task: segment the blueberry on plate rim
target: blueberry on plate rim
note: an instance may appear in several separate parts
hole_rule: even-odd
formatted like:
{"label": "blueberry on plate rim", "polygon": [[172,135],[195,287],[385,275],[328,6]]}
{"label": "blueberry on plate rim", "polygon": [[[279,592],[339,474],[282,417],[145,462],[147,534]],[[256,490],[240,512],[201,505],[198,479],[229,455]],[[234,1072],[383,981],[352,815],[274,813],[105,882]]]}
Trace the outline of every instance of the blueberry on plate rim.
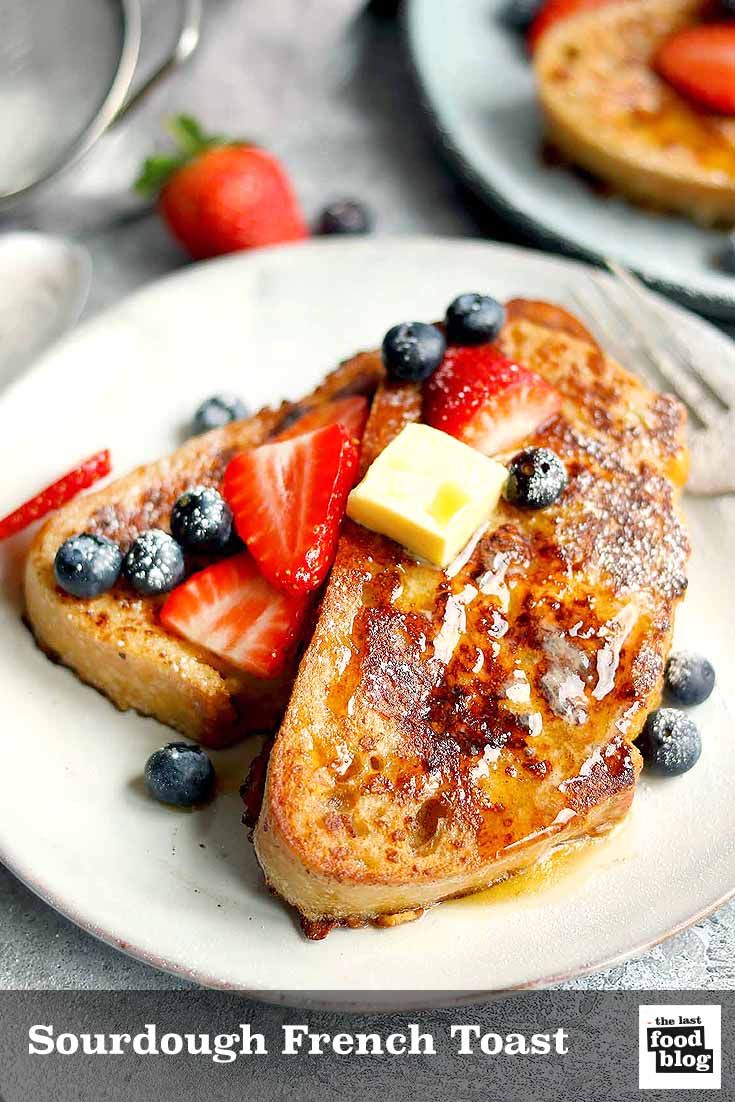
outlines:
{"label": "blueberry on plate rim", "polygon": [[694,706],[704,702],[712,693],[715,682],[715,671],[711,663],[703,656],[691,651],[680,651],[671,656],[666,664],[665,680],[667,695],[678,704],[684,706]]}
{"label": "blueberry on plate rim", "polygon": [[144,769],[144,780],[147,791],[152,797],[161,802],[182,807],[189,807],[207,802],[211,797],[214,789],[215,773],[211,760],[200,746],[183,742],[170,742],[149,756]]}
{"label": "blueberry on plate rim", "polygon": [[675,776],[685,773],[695,765],[700,756],[702,748],[701,736],[697,727],[687,714],[675,708],[661,708],[651,713],[645,723],[637,744],[646,766],[651,772],[666,776]]}
{"label": "blueberry on plate rim", "polygon": [[322,211],[317,224],[317,233],[321,235],[357,235],[369,233],[372,227],[373,221],[371,213],[365,204],[356,199],[343,199],[331,203]]}
{"label": "blueberry on plate rim", "polygon": [[428,378],[441,365],[446,349],[446,340],[443,333],[436,326],[421,322],[405,322],[391,328],[385,335],[382,345],[382,356],[389,378],[395,381],[406,382],[419,382]]}
{"label": "blueberry on plate rim", "polygon": [[167,533],[160,529],[151,529],[142,533],[134,540],[123,561],[122,575],[135,591],[143,596],[153,596],[168,592],[177,586],[184,578],[185,568],[183,551],[177,542]]}
{"label": "blueberry on plate rim", "polygon": [[217,489],[213,487],[194,486],[179,497],[172,510],[170,521],[172,537],[185,549],[197,552],[216,554],[225,550],[229,542],[232,530],[232,512]]}
{"label": "blueberry on plate rim", "polygon": [[508,477],[503,494],[507,501],[522,508],[533,509],[545,508],[557,502],[563,494],[568,482],[566,469],[561,459],[551,450],[543,447],[525,449],[516,455],[511,461],[508,468]]}
{"label": "blueberry on plate rim", "polygon": [[474,292],[460,294],[448,307],[445,320],[447,339],[451,345],[477,345],[490,342],[496,339],[500,332],[505,320],[505,310],[501,303],[491,297]]}
{"label": "blueberry on plate rim", "polygon": [[545,0],[505,0],[498,12],[498,21],[510,30],[523,35],[528,31],[536,16],[544,5]]}
{"label": "blueberry on plate rim", "polygon": [[199,435],[214,429],[220,428],[232,422],[244,419],[248,416],[248,409],[238,397],[229,393],[221,393],[209,397],[201,403],[195,412],[192,425],[192,435]]}
{"label": "blueberry on plate rim", "polygon": [[79,598],[92,598],[108,591],[117,582],[124,558],[117,544],[105,537],[91,533],[83,533],[69,538],[58,548],[54,562],[54,576],[59,587],[69,594]]}

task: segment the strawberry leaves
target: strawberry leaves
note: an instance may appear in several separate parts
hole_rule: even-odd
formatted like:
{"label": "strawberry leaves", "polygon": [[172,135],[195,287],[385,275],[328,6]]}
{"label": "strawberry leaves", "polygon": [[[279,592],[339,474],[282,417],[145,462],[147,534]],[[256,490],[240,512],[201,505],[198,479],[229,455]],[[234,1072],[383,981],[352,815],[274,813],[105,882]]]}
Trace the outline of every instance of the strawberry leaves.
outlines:
{"label": "strawberry leaves", "polygon": [[154,154],[146,158],[134,186],[135,191],[150,198],[156,198],[174,175],[193,159],[209,150],[232,145],[241,145],[245,146],[253,144],[245,140],[233,141],[218,134],[208,134],[194,117],[186,114],[183,114],[166,119],[165,128],[178,150],[168,153]]}

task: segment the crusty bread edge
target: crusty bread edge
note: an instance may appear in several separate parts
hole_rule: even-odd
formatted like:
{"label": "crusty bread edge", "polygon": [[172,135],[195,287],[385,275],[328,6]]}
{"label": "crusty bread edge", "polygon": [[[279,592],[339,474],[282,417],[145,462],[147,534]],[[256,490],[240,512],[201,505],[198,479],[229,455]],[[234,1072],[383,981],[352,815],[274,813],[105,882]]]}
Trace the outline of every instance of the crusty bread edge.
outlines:
{"label": "crusty bread edge", "polygon": [[[421,911],[441,901],[474,893],[532,866],[542,854],[548,853],[550,839],[556,848],[591,836],[606,833],[627,814],[633,800],[635,781],[620,788],[614,796],[603,800],[584,815],[577,814],[567,823],[552,824],[532,838],[509,848],[503,855],[460,875],[424,882],[393,883],[388,881],[369,883],[337,879],[307,866],[295,855],[283,830],[276,811],[266,799],[253,838],[258,859],[269,887],[298,909],[308,934],[310,923],[318,927],[322,923],[356,925],[405,912]],[[640,769],[640,755],[632,748],[636,776]]]}

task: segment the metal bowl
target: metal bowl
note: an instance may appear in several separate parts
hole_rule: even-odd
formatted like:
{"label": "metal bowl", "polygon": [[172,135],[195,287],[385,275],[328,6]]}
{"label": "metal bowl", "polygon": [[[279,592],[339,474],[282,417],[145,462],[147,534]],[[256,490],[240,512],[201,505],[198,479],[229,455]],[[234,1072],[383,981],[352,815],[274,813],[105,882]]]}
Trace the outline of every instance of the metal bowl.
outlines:
{"label": "metal bowl", "polygon": [[0,211],[17,205],[84,155],[111,125],[128,113],[165,75],[191,55],[198,43],[201,18],[201,0],[181,0],[181,20],[176,46],[142,86],[131,92],[141,42],[141,0],[3,0],[0,10],[0,99],[4,105],[0,122]]}

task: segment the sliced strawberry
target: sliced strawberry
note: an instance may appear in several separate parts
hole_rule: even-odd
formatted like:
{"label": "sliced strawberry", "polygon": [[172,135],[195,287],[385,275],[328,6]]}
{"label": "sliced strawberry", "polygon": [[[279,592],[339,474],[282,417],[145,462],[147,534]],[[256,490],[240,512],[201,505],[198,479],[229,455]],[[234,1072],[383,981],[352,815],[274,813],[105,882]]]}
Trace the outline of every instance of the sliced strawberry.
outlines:
{"label": "sliced strawberry", "polygon": [[367,399],[361,396],[353,396],[339,399],[317,406],[307,412],[275,437],[276,441],[291,439],[325,426],[336,423],[343,425],[350,437],[359,442],[363,434],[369,411],[369,405]]}
{"label": "sliced strawberry", "polygon": [[166,628],[203,647],[237,667],[260,677],[274,677],[283,671],[299,638],[309,603],[308,597],[288,595],[274,589],[259,572],[253,559],[247,552],[222,561],[194,575],[170,593],[160,612],[161,621]]}
{"label": "sliced strawberry", "polygon": [[0,521],[0,541],[13,536],[52,511],[60,507],[72,499],[79,493],[110,473],[111,468],[110,453],[106,449],[94,455],[45,489]]}
{"label": "sliced strawberry", "polygon": [[690,99],[699,106],[714,112],[729,115],[735,114],[735,24],[704,24],[688,27],[667,38],[660,46],[654,58],[654,66],[658,73],[682,95]]}
{"label": "sliced strawberry", "polygon": [[225,472],[224,495],[233,512],[236,527],[265,576],[277,587],[287,592],[299,594],[310,592],[322,584],[334,558],[340,525],[345,511],[347,496],[355,481],[358,461],[358,447],[340,424],[333,424],[310,433],[256,448],[235,457]]}
{"label": "sliced strawberry", "polygon": [[560,20],[583,11],[597,8],[611,2],[611,0],[547,0],[535,17],[528,32],[527,43],[530,53],[535,50],[541,37],[547,29]]}
{"label": "sliced strawberry", "polygon": [[424,416],[428,424],[460,439],[469,445],[489,455],[504,451],[530,436],[557,412],[561,403],[559,393],[540,376],[524,367],[508,360],[492,344],[476,347],[450,347],[447,351],[443,363],[426,384],[424,395]]}

